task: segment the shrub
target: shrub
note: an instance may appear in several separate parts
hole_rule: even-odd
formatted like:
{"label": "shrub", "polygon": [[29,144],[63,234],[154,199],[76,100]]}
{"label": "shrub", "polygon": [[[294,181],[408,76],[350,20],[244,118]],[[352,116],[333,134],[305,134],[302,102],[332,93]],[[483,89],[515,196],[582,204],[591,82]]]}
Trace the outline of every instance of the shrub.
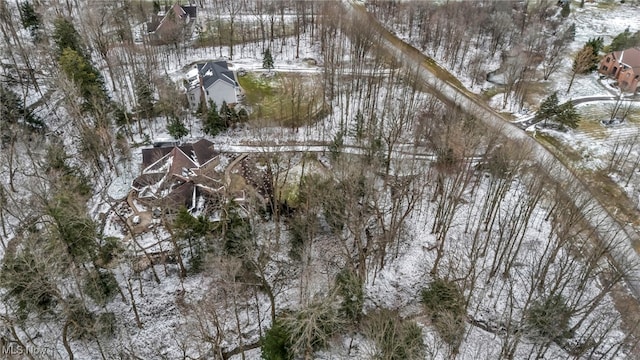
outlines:
{"label": "shrub", "polygon": [[88,339],[94,335],[93,329],[95,325],[96,321],[94,314],[89,311],[79,300],[72,298],[69,302],[69,308],[67,318],[68,332],[71,337],[75,339]]}
{"label": "shrub", "polygon": [[283,320],[291,336],[293,352],[299,354],[308,353],[319,349],[325,347],[332,336],[337,333],[343,324],[336,310],[332,301],[327,299],[312,304],[294,313],[288,314]]}
{"label": "shrub", "polygon": [[397,312],[385,309],[374,312],[368,316],[365,328],[365,332],[368,337],[373,340],[376,345],[376,359],[393,360],[425,359],[425,349],[421,328],[413,321],[406,321],[400,318]]}
{"label": "shrub", "polygon": [[317,217],[314,213],[308,214],[302,211],[297,211],[294,216],[289,219],[288,224],[291,248],[289,254],[290,257],[295,260],[301,260],[304,247],[304,245],[309,243],[312,239],[312,235],[318,225],[318,221]]}
{"label": "shrub", "polygon": [[276,321],[269,330],[266,331],[265,334],[261,340],[261,357],[266,360],[286,360],[293,359],[293,353],[291,349],[291,336],[287,328],[282,325],[280,321]]}
{"label": "shrub", "polygon": [[347,270],[342,270],[336,277],[336,286],[338,294],[341,296],[342,300],[340,306],[340,315],[347,320],[356,323],[360,320],[362,314],[362,310],[364,298],[363,285],[363,281],[355,272]]}
{"label": "shrub", "polygon": [[115,334],[116,326],[116,318],[114,312],[107,312],[105,313],[101,313],[98,317],[96,324],[96,334],[106,337],[110,337]]}
{"label": "shrub", "polygon": [[91,312],[76,298],[71,298],[69,304],[69,310],[67,318],[68,330],[70,336],[75,339],[84,339],[93,338],[97,336],[110,337],[115,334],[116,326],[116,319],[115,314],[111,312],[101,313],[97,315]]}
{"label": "shrub", "polygon": [[461,291],[455,283],[441,279],[435,279],[422,293],[422,302],[431,317],[432,322],[436,330],[442,339],[454,349],[457,349],[461,344],[465,328],[465,319],[466,313],[464,297]]}
{"label": "shrub", "polygon": [[229,211],[227,220],[225,223],[226,228],[224,246],[225,252],[230,255],[235,256],[242,257],[247,251],[249,244],[253,237],[253,230],[250,221],[240,216],[235,209]]}
{"label": "shrub", "polygon": [[85,278],[85,293],[98,304],[102,305],[108,302],[118,291],[118,284],[114,276],[111,272],[99,270],[90,271]]}
{"label": "shrub", "polygon": [[529,331],[530,336],[553,341],[559,341],[573,337],[569,330],[569,323],[572,313],[566,303],[565,299],[559,294],[551,295],[541,300],[535,301],[525,314],[525,321]]}
{"label": "shrub", "polygon": [[10,298],[15,300],[18,306],[18,312],[21,319],[25,319],[30,312],[34,311],[38,312],[51,310],[56,305],[55,286],[47,276],[47,269],[42,259],[38,257],[29,251],[24,251],[14,256],[5,256],[0,274],[0,285],[8,291],[4,297],[5,301]]}
{"label": "shrub", "polygon": [[452,148],[447,147],[445,148],[436,148],[436,160],[433,165],[440,171],[453,171],[457,166],[460,162],[460,160]]}
{"label": "shrub", "polygon": [[122,252],[122,249],[119,244],[119,239],[115,237],[106,237],[100,245],[98,252],[97,262],[99,262],[102,267],[104,267],[111,262],[118,253]]}

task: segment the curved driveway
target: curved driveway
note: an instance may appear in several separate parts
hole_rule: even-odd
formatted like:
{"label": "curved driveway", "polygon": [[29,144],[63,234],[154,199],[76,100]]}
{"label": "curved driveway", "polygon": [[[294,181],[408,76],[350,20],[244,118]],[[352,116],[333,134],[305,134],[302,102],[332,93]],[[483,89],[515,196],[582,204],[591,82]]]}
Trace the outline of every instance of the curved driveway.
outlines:
{"label": "curved driveway", "polygon": [[[611,96],[595,95],[597,96],[580,97],[582,98],[573,99],[569,100],[574,104],[572,105],[577,105],[587,103],[609,101],[613,101],[618,100],[618,96]],[[535,115],[531,115],[516,121],[512,122],[522,129],[526,129],[530,126],[536,124],[542,120],[534,121]],[[621,100],[624,102],[640,102],[640,98],[622,98]]]}
{"label": "curved driveway", "polygon": [[636,298],[640,300],[640,259],[634,247],[640,248],[640,235],[630,226],[623,226],[613,217],[602,203],[592,195],[586,184],[547,149],[529,136],[519,127],[509,122],[463,86],[445,70],[440,68],[429,58],[388,31],[361,5],[346,0],[342,3],[352,15],[358,18],[380,34],[380,44],[406,66],[417,69],[417,73],[433,92],[438,97],[448,102],[452,102],[481,121],[492,131],[498,131],[507,138],[524,143],[533,150],[531,156],[546,170],[548,176],[563,187],[569,197],[583,214],[585,219],[592,227],[602,245],[607,247],[612,262],[625,277],[626,281]]}

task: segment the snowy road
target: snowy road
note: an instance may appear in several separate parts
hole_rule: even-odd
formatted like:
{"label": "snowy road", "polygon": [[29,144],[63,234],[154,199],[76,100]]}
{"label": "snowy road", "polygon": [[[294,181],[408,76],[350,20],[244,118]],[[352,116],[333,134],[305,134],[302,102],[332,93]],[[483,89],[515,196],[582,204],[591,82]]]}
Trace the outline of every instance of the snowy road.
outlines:
{"label": "snowy road", "polygon": [[509,122],[464,87],[443,69],[439,69],[432,60],[388,31],[361,5],[355,2],[343,1],[342,3],[353,16],[368,24],[381,34],[382,44],[393,55],[406,66],[419,69],[418,74],[437,96],[446,101],[454,103],[483,122],[491,130],[498,131],[506,137],[527,145],[532,149],[532,156],[547,172],[548,176],[563,187],[567,195],[582,213],[586,221],[591,225],[601,244],[609,250],[611,261],[624,276],[635,297],[640,300],[640,258],[636,250],[640,248],[640,235],[629,225],[623,226],[611,215],[610,211],[599,200],[595,198],[585,183],[546,148],[529,136],[518,126]]}
{"label": "snowy road", "polygon": [[[264,145],[252,144],[221,144],[216,145],[217,150],[227,153],[238,153],[242,154],[251,153],[307,153],[311,152],[320,153],[331,153],[331,144],[317,144],[313,145],[301,144],[268,144]],[[402,144],[395,144],[391,152],[391,158],[396,159],[403,159],[432,162],[437,160],[437,156],[423,147],[404,143]],[[371,149],[353,144],[345,144],[338,149],[340,153],[365,156],[370,154]],[[468,161],[477,162],[482,160],[482,156],[474,156],[467,158]]]}

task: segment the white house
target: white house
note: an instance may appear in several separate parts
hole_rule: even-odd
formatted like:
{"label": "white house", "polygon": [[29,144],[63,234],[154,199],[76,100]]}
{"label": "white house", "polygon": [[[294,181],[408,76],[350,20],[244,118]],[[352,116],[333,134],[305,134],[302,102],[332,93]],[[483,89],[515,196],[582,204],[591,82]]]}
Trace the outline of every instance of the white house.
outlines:
{"label": "white house", "polygon": [[233,104],[237,103],[240,92],[240,88],[237,82],[233,71],[229,70],[226,61],[222,60],[220,61],[208,62],[201,64],[197,64],[187,75],[187,95],[189,103],[192,109],[198,109],[202,100],[207,104],[212,100],[219,109],[223,102],[229,104]]}

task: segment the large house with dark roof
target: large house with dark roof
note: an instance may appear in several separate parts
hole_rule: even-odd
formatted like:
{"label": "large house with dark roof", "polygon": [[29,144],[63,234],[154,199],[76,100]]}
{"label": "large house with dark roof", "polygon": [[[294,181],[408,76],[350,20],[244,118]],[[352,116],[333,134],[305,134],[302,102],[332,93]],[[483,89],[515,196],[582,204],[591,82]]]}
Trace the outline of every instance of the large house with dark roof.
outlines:
{"label": "large house with dark roof", "polygon": [[197,17],[197,7],[194,5],[181,5],[178,2],[170,7],[156,14],[151,21],[147,23],[147,31],[151,42],[158,44],[168,44],[181,42],[190,31]]}
{"label": "large house with dark roof", "polygon": [[192,212],[208,212],[220,210],[220,204],[231,201],[241,204],[245,203],[248,199],[255,200],[255,204],[266,205],[272,195],[271,176],[268,168],[259,166],[258,161],[245,154],[224,154],[214,150],[214,143],[205,139],[201,139],[193,143],[178,144],[167,142],[158,142],[152,147],[142,149],[142,172],[132,183],[132,197],[139,204],[150,210],[160,209],[166,213],[173,213],[183,207]]}
{"label": "large house with dark roof", "polygon": [[218,154],[213,147],[213,143],[204,138],[194,143],[172,146],[155,147],[142,149],[142,174],[133,180],[132,189],[136,191],[138,200],[148,206],[169,209],[176,209],[183,206],[190,210],[196,207],[198,198],[205,192],[214,193],[222,187],[222,177],[215,171],[206,171],[217,165]]}
{"label": "large house with dark roof", "polygon": [[210,101],[214,102],[219,109],[224,101],[229,105],[237,103],[241,91],[233,71],[229,70],[227,62],[223,60],[215,61],[197,64],[187,75],[187,95],[190,106],[194,110],[198,108],[203,100],[208,105]]}
{"label": "large house with dark roof", "polygon": [[620,51],[616,51],[608,54],[601,60],[598,70],[600,73],[616,79],[619,87],[621,91],[633,93],[637,91],[640,80],[640,48],[632,48]]}

